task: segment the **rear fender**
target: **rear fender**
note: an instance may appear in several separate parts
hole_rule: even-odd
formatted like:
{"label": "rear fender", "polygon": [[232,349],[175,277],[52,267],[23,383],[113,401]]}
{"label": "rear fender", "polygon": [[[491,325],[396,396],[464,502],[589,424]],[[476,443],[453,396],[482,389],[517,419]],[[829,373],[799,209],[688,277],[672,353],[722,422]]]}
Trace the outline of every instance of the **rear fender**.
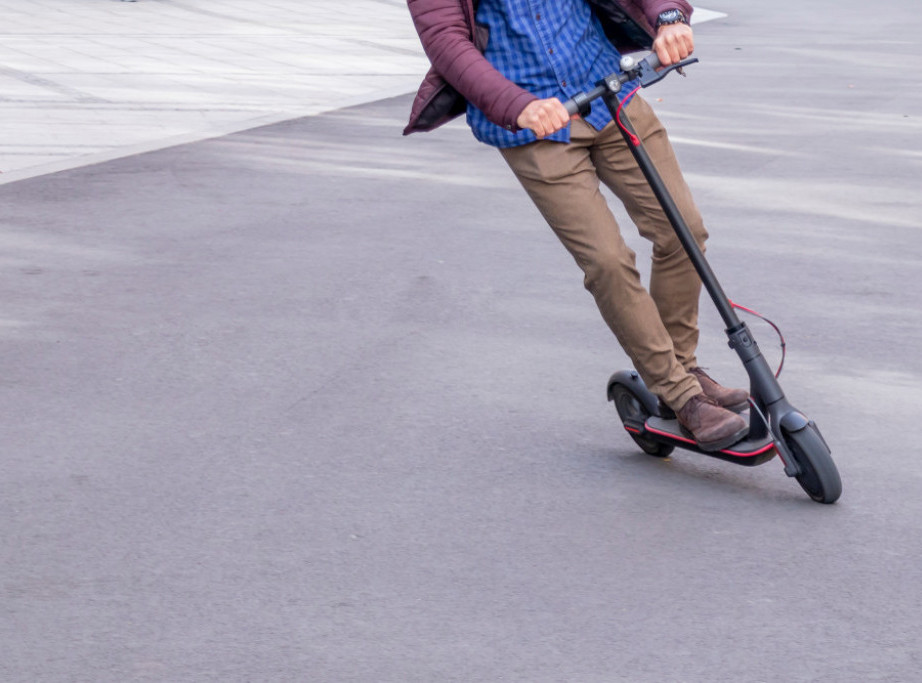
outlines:
{"label": "rear fender", "polygon": [[613,400],[612,390],[615,385],[620,384],[626,388],[634,394],[650,415],[660,416],[659,405],[658,398],[648,390],[643,381],[635,370],[621,370],[613,374],[608,381],[607,390],[607,397],[609,401]]}

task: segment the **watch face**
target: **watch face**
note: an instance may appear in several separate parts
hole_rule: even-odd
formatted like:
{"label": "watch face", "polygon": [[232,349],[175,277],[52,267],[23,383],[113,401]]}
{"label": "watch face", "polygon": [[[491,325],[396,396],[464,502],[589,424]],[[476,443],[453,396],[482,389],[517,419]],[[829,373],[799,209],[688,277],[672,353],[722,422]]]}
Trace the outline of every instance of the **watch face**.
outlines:
{"label": "watch face", "polygon": [[662,12],[658,17],[657,25],[677,23],[684,21],[684,14],[679,10],[673,9]]}

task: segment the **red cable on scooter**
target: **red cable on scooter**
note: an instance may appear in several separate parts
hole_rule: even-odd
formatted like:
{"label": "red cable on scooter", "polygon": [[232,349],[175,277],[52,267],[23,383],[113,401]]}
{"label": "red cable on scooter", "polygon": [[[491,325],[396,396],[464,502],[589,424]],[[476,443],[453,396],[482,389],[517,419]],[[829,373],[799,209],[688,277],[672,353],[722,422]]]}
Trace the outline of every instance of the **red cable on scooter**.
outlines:
{"label": "red cable on scooter", "polygon": [[630,138],[631,142],[635,147],[640,145],[641,141],[637,136],[628,130],[622,122],[620,117],[621,111],[642,86],[638,85],[624,98],[620,102],[616,114],[616,121],[621,130]]}
{"label": "red cable on scooter", "polygon": [[770,325],[775,330],[779,337],[782,355],[781,356],[781,360],[775,375],[776,378],[780,376],[784,364],[786,353],[786,343],[783,335],[779,327],[770,320],[756,311],[745,306],[740,305],[733,301],[729,300],[730,305],[734,308],[744,311],[761,319]]}

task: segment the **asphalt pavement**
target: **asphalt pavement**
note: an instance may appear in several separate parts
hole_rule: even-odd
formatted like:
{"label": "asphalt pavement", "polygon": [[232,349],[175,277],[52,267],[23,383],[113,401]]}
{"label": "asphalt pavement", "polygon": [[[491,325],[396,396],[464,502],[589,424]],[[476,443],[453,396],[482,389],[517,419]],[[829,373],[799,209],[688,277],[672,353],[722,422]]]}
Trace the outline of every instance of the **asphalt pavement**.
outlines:
{"label": "asphalt pavement", "polygon": [[[920,263],[922,256],[922,79],[911,65],[922,56],[908,0],[877,3],[714,0],[707,7],[726,16],[696,29],[699,64],[646,92],[665,122],[712,235],[708,255],[728,294],[782,326],[788,349],[781,381],[790,399],[820,424],[843,478],[844,494],[835,506],[812,503],[776,460],[752,469],[682,452],[661,460],[639,452],[604,398],[607,377],[629,363],[602,322],[578,272],[494,151],[475,142],[461,121],[427,135],[401,136],[412,96],[403,94],[287,119],[275,103],[257,115],[275,117],[268,126],[242,112],[230,134],[177,133],[93,150],[76,162],[74,150],[18,166],[22,173],[0,186],[3,469],[0,478],[0,679],[7,681],[915,681],[922,666],[922,464],[917,456],[922,394]],[[731,385],[746,381],[706,301],[700,356],[713,375]],[[772,364],[781,357],[770,327],[750,323]],[[148,2],[148,9],[216,11],[199,2]],[[646,263],[648,250],[618,208],[629,241]],[[86,7],[116,11],[146,4],[96,1]],[[381,11],[406,12],[402,3],[380,1]],[[75,6],[47,0],[35,12]]]}

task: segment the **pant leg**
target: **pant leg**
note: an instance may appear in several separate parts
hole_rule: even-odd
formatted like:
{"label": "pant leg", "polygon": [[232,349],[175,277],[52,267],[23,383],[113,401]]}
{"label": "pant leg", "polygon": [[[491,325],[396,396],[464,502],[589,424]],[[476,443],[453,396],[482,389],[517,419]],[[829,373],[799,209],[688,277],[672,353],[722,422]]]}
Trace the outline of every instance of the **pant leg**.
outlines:
{"label": "pant leg", "polygon": [[[687,370],[697,366],[696,351],[699,334],[697,321],[701,281],[617,127],[614,122],[601,132],[591,154],[600,179],[618,196],[642,235],[653,242],[650,292],[674,344],[677,358]],[[625,109],[646,149],[699,246],[703,251],[708,234],[682,174],[664,128],[647,102],[635,96]]]}
{"label": "pant leg", "polygon": [[571,123],[571,144],[541,141],[518,147],[501,149],[503,156],[544,217],[585,274],[585,286],[592,293],[603,316],[649,388],[671,406],[680,407],[701,389],[696,379],[688,374],[676,357],[672,340],[662,321],[654,300],[643,286],[635,264],[635,254],[624,242],[617,223],[600,191],[599,178],[592,161],[590,149],[598,136],[598,132],[580,119]]}

